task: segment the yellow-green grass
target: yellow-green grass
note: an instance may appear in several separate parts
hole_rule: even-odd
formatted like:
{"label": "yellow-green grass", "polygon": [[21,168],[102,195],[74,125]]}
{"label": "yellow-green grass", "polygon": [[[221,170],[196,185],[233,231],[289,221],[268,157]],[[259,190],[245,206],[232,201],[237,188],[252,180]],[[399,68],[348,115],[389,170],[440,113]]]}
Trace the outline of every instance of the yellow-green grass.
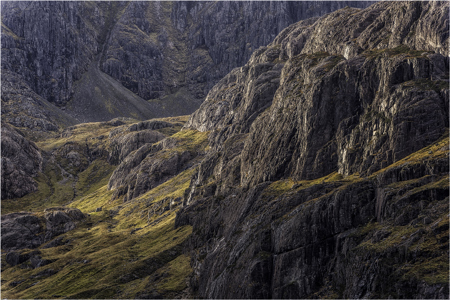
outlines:
{"label": "yellow-green grass", "polygon": [[103,186],[107,184],[111,175],[115,168],[115,167],[109,164],[103,159],[98,159],[91,163],[87,169],[82,172],[78,174],[78,180],[76,185],[77,191],[81,195],[86,195],[92,193],[96,191]]}
{"label": "yellow-green grass", "polygon": [[[154,226],[143,229],[131,235],[129,230],[110,232],[108,228],[111,218],[105,213],[98,213],[96,217],[92,215],[89,221],[95,225],[89,227],[87,222],[81,225],[77,229],[66,234],[65,238],[71,240],[71,244],[47,249],[41,249],[43,259],[51,259],[55,261],[49,265],[35,269],[21,269],[17,267],[10,267],[2,272],[2,288],[3,296],[9,298],[55,298],[81,296],[92,297],[103,291],[110,291],[109,297],[117,297],[119,290],[127,290],[130,294],[130,282],[144,279],[161,267],[177,258],[181,254],[179,245],[189,236],[192,230],[190,226],[185,226],[174,230],[174,213],[162,222]],[[177,290],[180,286],[181,277],[185,277],[191,271],[184,265],[181,269],[172,269],[169,278],[172,283],[161,288]],[[58,270],[56,274],[46,278],[30,278],[45,269]],[[25,278],[24,282],[15,287],[10,287],[9,283]],[[177,249],[173,255],[165,250]],[[174,261],[171,265],[180,265],[180,261]],[[25,288],[37,282],[37,284],[27,289]],[[135,293],[141,290],[137,289]]]}
{"label": "yellow-green grass", "polygon": [[[427,284],[448,283],[449,272],[448,267],[449,262],[448,253],[448,242],[441,242],[441,239],[447,238],[449,233],[448,226],[448,218],[447,213],[444,213],[428,226],[421,224],[414,226],[409,225],[403,226],[395,226],[377,223],[370,223],[358,230],[357,235],[362,236],[375,231],[382,230],[390,233],[388,237],[375,243],[371,239],[367,239],[358,245],[357,249],[361,249],[365,252],[373,253],[377,255],[400,249],[401,251],[419,254],[413,263],[407,263],[399,262],[397,271],[401,276],[403,280],[407,280],[414,279],[418,281],[424,280]],[[447,228],[438,234],[433,232],[433,228]],[[421,234],[421,238],[411,239],[416,235]],[[412,242],[408,241],[412,239]]]}
{"label": "yellow-green grass", "polygon": [[[1,273],[3,278],[2,289],[5,298],[40,298],[81,297],[132,298],[146,286],[151,274],[162,268],[168,274],[157,287],[160,292],[177,292],[183,289],[186,276],[191,272],[188,256],[181,256],[180,244],[191,234],[192,229],[189,225],[174,229],[176,210],[169,211],[159,217],[161,221],[148,226],[146,215],[142,218],[139,212],[148,197],[156,201],[168,195],[179,197],[189,185],[192,170],[188,170],[142,196],[125,204],[118,201],[110,202],[112,192],[106,190],[106,186],[87,196],[70,204],[86,213],[91,211],[89,218],[74,230],[63,235],[71,242],[67,245],[41,250],[43,259],[51,259],[56,261],[44,267],[33,270],[24,270],[17,267],[9,267]],[[34,279],[29,277],[49,268],[60,271],[58,273],[47,278]],[[124,207],[117,215],[111,215],[108,209],[117,208],[119,204]],[[9,283],[25,278],[23,283],[15,287],[10,287]],[[91,212],[98,206],[106,207],[100,212]],[[172,256],[163,251],[175,249]],[[39,283],[27,289],[24,288],[38,281]],[[135,209],[134,213],[126,214],[125,212]],[[156,260],[148,262],[152,257]],[[130,277],[122,278],[123,274]],[[150,270],[148,275],[146,270]]]}
{"label": "yellow-green grass", "polygon": [[201,150],[206,148],[208,143],[208,138],[209,132],[200,132],[196,130],[186,129],[187,130],[182,130],[173,135],[172,138],[175,138],[179,142],[178,147],[180,150],[195,151]]}
{"label": "yellow-green grass", "polygon": [[379,174],[384,172],[389,169],[408,164],[419,164],[424,162],[424,161],[444,158],[444,159],[448,158],[449,152],[449,129],[447,128],[445,132],[440,139],[425,147],[392,164],[387,167],[376,172],[372,174],[369,178],[373,178]]}
{"label": "yellow-green grass", "polygon": [[[98,143],[103,143],[107,142],[109,133],[114,127],[101,122],[93,122],[91,123],[85,123],[73,126],[66,130],[71,132],[65,136],[56,136],[36,143],[38,147],[46,151],[51,151],[61,147],[69,142],[73,142],[85,145],[87,143],[91,144]],[[103,135],[105,139],[100,141],[96,138]]]}
{"label": "yellow-green grass", "polygon": [[354,183],[362,180],[357,173],[345,177],[337,172],[333,172],[329,174],[320,178],[315,179],[311,180],[302,180],[296,181],[291,178],[279,180],[272,183],[265,189],[262,195],[269,196],[273,196],[277,197],[289,191],[296,192],[318,184],[335,183],[339,183],[344,185]]}
{"label": "yellow-green grass", "polygon": [[[107,204],[110,204],[111,198],[113,192],[108,190],[106,184],[102,187],[97,189],[97,190],[86,196],[76,200],[69,204],[68,206],[80,209],[84,213],[89,213],[94,211],[101,206],[102,208],[107,206]],[[115,203],[121,203],[116,201]]]}
{"label": "yellow-green grass", "polygon": [[[107,191],[107,183],[114,168],[103,159],[97,159],[85,170],[77,174],[78,182],[73,177],[63,176],[60,167],[54,163],[48,163],[45,172],[36,178],[39,185],[39,190],[16,201],[2,201],[3,213],[24,210],[36,211],[38,215],[42,215],[42,210],[51,206],[60,206],[66,204],[71,207],[79,208],[82,212],[89,215],[86,220],[78,224],[76,229],[63,235],[68,244],[46,249],[40,248],[42,258],[52,260],[51,264],[35,269],[23,269],[17,266],[2,265],[2,288],[3,296],[9,298],[132,298],[149,287],[150,275],[156,272],[166,273],[163,279],[152,282],[160,293],[174,296],[186,287],[186,278],[191,271],[188,256],[182,254],[181,245],[191,233],[191,226],[185,226],[175,229],[174,224],[177,208],[165,212],[148,218],[148,205],[168,198],[173,199],[182,197],[190,182],[194,169],[186,170],[165,183],[151,190],[133,201],[122,203],[121,199],[111,200],[113,191]],[[100,134],[107,135],[109,129],[98,123],[75,127],[71,137],[41,142],[41,146],[48,150],[54,150],[68,142],[70,138],[80,142]],[[177,151],[186,150],[193,151],[206,146],[207,134],[188,130],[175,137],[179,143]],[[179,130],[188,117],[170,119]],[[48,269],[56,270],[57,274],[37,277],[38,273]],[[9,286],[13,281],[26,280],[15,286]],[[102,211],[96,212],[97,207],[102,207]]]}
{"label": "yellow-green grass", "polygon": [[181,255],[172,261],[165,267],[163,271],[168,273],[169,275],[168,279],[164,281],[158,287],[159,292],[171,291],[181,291],[187,287],[186,279],[191,272],[192,274],[192,269],[190,265],[190,257],[186,255]]}
{"label": "yellow-green grass", "polygon": [[[4,200],[2,202],[2,214],[18,211],[37,211],[54,206],[59,206],[67,204],[74,200],[78,199],[96,191],[106,184],[115,168],[107,162],[105,158],[101,158],[94,161],[85,170],[79,173],[78,168],[72,168],[64,158],[57,157],[60,166],[52,161],[48,161],[45,165],[45,170],[34,178],[38,186],[38,190],[21,198]],[[80,124],[72,127],[68,130],[72,133],[64,138],[58,134],[37,143],[38,146],[45,151],[51,151],[57,154],[59,148],[69,142],[73,142],[83,145],[89,144],[90,147],[97,147],[105,149],[109,145],[108,136],[110,131],[116,128],[103,122],[95,122]],[[167,118],[155,119],[172,123],[175,127],[169,127],[158,130],[167,135],[172,135],[176,133],[181,129],[183,124],[187,121],[189,116],[180,116]],[[196,141],[197,136],[194,131],[189,131],[185,134],[181,134],[179,137],[181,144],[180,152],[183,148],[183,145]],[[61,167],[73,175],[72,177],[67,176],[63,177]],[[128,126],[136,121],[127,118],[124,126]],[[193,145],[188,149],[194,149],[197,145]],[[97,139],[103,135],[104,139]],[[84,155],[80,158],[85,159]]]}
{"label": "yellow-green grass", "polygon": [[[73,126],[67,129],[65,132],[43,140],[36,143],[38,147],[46,151],[51,151],[59,148],[69,142],[79,143],[83,145],[87,144],[92,145],[101,145],[106,148],[109,144],[108,136],[110,131],[117,128],[104,122],[91,122],[89,123],[84,123]],[[179,131],[187,120],[189,116],[181,116],[179,117],[174,117],[155,119],[171,123],[175,126],[157,130],[169,136]],[[123,121],[125,124],[121,126],[127,127],[138,121],[131,119],[124,119]],[[97,138],[104,135],[104,139],[99,139]]]}
{"label": "yellow-green grass", "polygon": [[389,55],[387,56],[392,57],[403,55],[407,58],[415,58],[420,57],[425,53],[429,53],[429,51],[423,50],[418,50],[410,49],[408,46],[404,45],[400,45],[394,48],[384,49],[379,49],[367,50],[362,53],[365,56],[370,59],[372,59],[380,56],[383,54]]}
{"label": "yellow-green grass", "polygon": [[[130,215],[126,218],[122,218],[117,225],[117,230],[138,227],[144,227],[154,221],[171,213],[170,210],[161,215],[158,213],[149,217],[149,209],[154,206],[151,205],[162,201],[165,199],[175,199],[183,196],[185,191],[189,186],[191,177],[194,172],[194,169],[189,169],[142,195],[130,202],[122,204],[123,207],[120,212],[121,215]],[[170,205],[166,201],[160,208],[159,206],[160,211],[165,206]]]}
{"label": "yellow-green grass", "polygon": [[7,199],[1,201],[2,213],[3,214],[20,211],[39,211],[49,207],[60,206],[68,203],[74,199],[74,192],[73,188],[74,178],[66,177],[62,177],[60,168],[57,165],[49,163],[45,168],[44,173],[40,173],[35,179],[39,189],[35,192],[28,194],[21,198],[15,199]]}
{"label": "yellow-green grass", "polygon": [[434,258],[423,259],[413,264],[405,264],[401,269],[402,272],[406,272],[402,275],[402,279],[409,281],[414,278],[417,281],[425,281],[428,285],[441,284],[448,284],[449,276],[449,260],[448,255],[442,255]]}
{"label": "yellow-green grass", "polygon": [[44,173],[40,173],[35,179],[38,185],[38,190],[21,198],[2,200],[2,214],[20,211],[30,211],[35,212],[40,211],[46,208],[66,205],[77,199],[93,193],[97,194],[101,187],[107,184],[110,176],[115,168],[103,160],[96,160],[84,171],[78,174],[78,179],[73,176],[62,176],[60,167],[52,163],[47,163]]}

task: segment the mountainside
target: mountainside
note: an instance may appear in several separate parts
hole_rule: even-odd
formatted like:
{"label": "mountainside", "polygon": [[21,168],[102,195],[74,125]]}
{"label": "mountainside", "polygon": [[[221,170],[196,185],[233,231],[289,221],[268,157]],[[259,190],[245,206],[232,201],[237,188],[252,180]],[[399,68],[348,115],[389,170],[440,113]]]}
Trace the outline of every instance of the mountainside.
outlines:
{"label": "mountainside", "polygon": [[213,88],[199,110],[192,115],[185,127],[209,133],[210,150],[200,165],[185,199],[186,206],[177,214],[177,225],[193,225],[191,240],[194,274],[190,282],[200,297],[211,298],[392,298],[448,298],[448,123],[449,117],[448,2],[381,2],[363,11],[349,8],[337,11],[316,20],[308,20],[289,26],[269,45],[256,51],[245,66],[234,70]]}
{"label": "mountainside", "polygon": [[[348,7],[287,26],[276,37],[258,21],[246,17],[256,6],[267,24],[285,24],[284,19],[268,12],[282,9],[292,18],[304,14],[291,2],[177,2],[85,3],[95,12],[93,22],[105,22],[100,40],[101,50],[91,57],[81,80],[74,84],[74,94],[98,100],[94,92],[77,90],[76,86],[98,85],[101,94],[112,104],[127,95],[137,103],[148,100],[144,93],[154,93],[148,105],[169,105],[186,91],[199,96],[210,83],[212,87],[199,109],[191,115],[137,121],[138,117],[80,124],[65,118],[76,98],[57,109],[14,72],[9,71],[4,118],[8,124],[2,125],[2,292],[5,298],[223,298],[378,298],[448,299],[449,287],[449,2],[402,2],[378,2],[365,9]],[[250,52],[250,47],[235,49],[232,41],[273,42],[252,52],[246,64],[234,69],[212,86],[214,78]],[[183,81],[196,72],[177,73],[181,64],[190,66],[194,57],[200,58],[197,72],[211,71],[204,81]],[[314,7],[334,8],[335,2],[309,3],[305,14]],[[35,124],[43,128],[56,124],[52,134],[30,129]],[[12,102],[19,100],[27,106],[25,118]],[[211,57],[210,65],[197,54],[201,49]],[[207,32],[209,23],[215,24],[224,31]],[[255,36],[240,37],[241,27]],[[192,36],[199,47],[186,47]],[[217,45],[223,42],[227,50],[214,50]],[[181,55],[167,61],[168,53]],[[66,2],[67,9],[80,3]]]}
{"label": "mountainside", "polygon": [[[288,25],[301,19],[321,15],[346,6],[367,7],[369,2],[195,2],[118,1],[106,2],[57,2],[34,1],[28,2],[2,1],[2,72],[13,75],[21,85],[29,87],[36,95],[27,101],[36,111],[40,109],[38,95],[56,106],[57,116],[65,115],[61,108],[79,122],[104,121],[117,117],[132,117],[142,120],[150,118],[192,113],[201,104],[210,88],[233,68],[244,64],[255,49],[272,41],[275,36]],[[52,127],[59,126],[58,120],[47,116],[39,122],[50,122]],[[1,99],[9,98],[9,91],[3,91]],[[23,111],[22,116],[37,118]],[[10,116],[8,111],[2,111],[3,116]],[[14,101],[3,106],[14,106]]]}

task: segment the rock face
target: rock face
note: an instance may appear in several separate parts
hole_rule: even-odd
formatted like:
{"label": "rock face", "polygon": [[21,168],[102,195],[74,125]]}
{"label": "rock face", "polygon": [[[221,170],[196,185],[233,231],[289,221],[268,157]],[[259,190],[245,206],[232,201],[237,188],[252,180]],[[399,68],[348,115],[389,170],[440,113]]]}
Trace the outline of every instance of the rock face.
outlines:
{"label": "rock face", "polygon": [[59,235],[74,229],[77,223],[85,218],[84,214],[79,209],[65,208],[51,208],[45,210],[45,217],[39,217],[31,213],[26,212],[6,214],[1,216],[2,235],[1,239],[2,249],[7,251],[28,248],[32,249],[35,248]]}
{"label": "rock face", "polygon": [[104,15],[97,5],[91,5],[79,2],[46,2],[2,2],[2,68],[20,74],[23,78],[38,95],[59,106],[64,105],[70,98],[73,91],[73,84],[86,71],[90,61],[99,50],[98,45],[98,28],[101,28],[104,22]]}
{"label": "rock face", "polygon": [[17,127],[38,132],[56,132],[58,128],[76,124],[78,121],[34,92],[21,76],[8,70],[2,69],[2,90],[1,101],[2,121]]}
{"label": "rock face", "polygon": [[[116,169],[110,178],[107,189],[114,190],[113,199],[125,195],[123,201],[128,201],[139,196],[165,182],[181,172],[192,167],[197,163],[204,153],[200,150],[206,146],[206,135],[201,133],[199,138],[195,137],[195,132],[189,131],[180,132],[173,136],[164,139],[157,143],[153,140],[156,132],[146,129],[145,123],[138,124],[130,126],[130,129],[143,128],[145,129],[124,135],[123,138],[133,140],[137,137],[143,137],[145,143],[127,155]],[[140,143],[132,143],[133,148]]]}
{"label": "rock face", "polygon": [[112,31],[104,58],[101,63],[102,70],[120,81],[129,89],[145,99],[161,99],[162,105],[167,106],[166,111],[178,114],[189,114],[200,105],[208,91],[215,83],[233,68],[244,64],[255,49],[272,41],[279,32],[291,23],[310,17],[319,16],[345,6],[365,7],[371,3],[364,2],[261,2],[180,2],[132,2],[126,7]]}
{"label": "rock face", "polygon": [[[2,76],[2,87],[11,75],[19,78],[15,85],[27,85],[37,95],[63,109],[80,122],[101,121],[121,116],[145,119],[157,116],[191,113],[200,105],[209,89],[233,68],[244,64],[255,49],[270,42],[286,26],[301,19],[320,15],[346,6],[367,7],[369,2],[195,2],[70,2],[10,2],[2,2],[2,72],[9,76]],[[11,98],[9,91],[2,91],[2,98]],[[38,117],[51,123],[56,121]]]}
{"label": "rock face", "polygon": [[[170,123],[162,121],[150,120],[151,121],[146,121],[135,124],[127,128],[125,133],[120,129],[111,133],[109,137],[110,139],[110,147],[111,149],[109,157],[109,161],[114,164],[117,164],[123,161],[127,155],[145,145],[146,144],[153,144],[165,138],[165,135],[154,130],[170,127],[174,126]],[[123,133],[120,136],[119,133]]]}
{"label": "rock face", "polygon": [[184,200],[185,207],[177,216],[176,225],[190,224],[194,227],[190,245],[193,254],[191,288],[200,298],[448,298],[448,169],[448,83],[448,2],[379,2],[364,10],[346,8],[319,18],[302,21],[283,30],[272,43],[255,51],[246,65],[233,70],[212,89],[198,111],[192,115],[185,127],[209,133],[210,150],[199,166]]}
{"label": "rock face", "polygon": [[37,190],[37,184],[33,179],[42,169],[43,160],[40,151],[34,143],[29,141],[9,125],[2,122],[1,127],[1,145],[2,167],[1,175],[2,179],[1,194],[1,198],[6,199],[20,197]]}
{"label": "rock face", "polygon": [[[366,22],[376,12],[379,17],[371,21],[376,24],[382,20],[386,23],[395,23],[404,4],[387,7],[377,3],[369,10],[343,9],[317,20],[307,20],[291,26],[283,31],[268,47],[258,49],[244,67],[234,70],[213,88],[199,110],[193,114],[186,126],[202,131],[215,130],[213,146],[219,149],[225,140],[236,133],[249,134],[242,155],[242,167],[246,172],[241,177],[241,184],[248,186],[289,176],[298,179],[309,179],[321,177],[336,170],[345,175],[357,172],[366,175],[384,167],[422,148],[441,136],[448,125],[448,94],[446,77],[448,73],[448,57],[430,51],[413,49],[399,44],[379,45],[379,49],[371,50],[372,45],[365,42],[373,25],[364,23],[366,30],[355,36],[354,27],[362,27],[358,20]],[[436,18],[438,22],[448,7],[429,3],[416,18]],[[339,37],[321,46],[314,44],[317,39],[312,37],[331,28],[340,32]],[[360,47],[359,53],[348,54],[345,47],[349,40],[354,40]],[[417,4],[411,3],[409,11],[417,9]],[[448,44],[448,35],[441,45]]]}

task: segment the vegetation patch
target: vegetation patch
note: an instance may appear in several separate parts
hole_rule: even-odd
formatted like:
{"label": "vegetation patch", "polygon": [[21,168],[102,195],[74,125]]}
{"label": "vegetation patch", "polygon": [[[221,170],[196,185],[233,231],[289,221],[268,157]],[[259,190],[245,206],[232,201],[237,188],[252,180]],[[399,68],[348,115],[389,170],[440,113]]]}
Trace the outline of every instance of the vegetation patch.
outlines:
{"label": "vegetation patch", "polygon": [[103,159],[98,159],[91,163],[87,169],[82,172],[78,174],[78,180],[76,184],[76,188],[79,195],[87,195],[93,193],[101,188],[107,184],[111,175],[115,168],[115,166],[112,166]]}
{"label": "vegetation patch", "polygon": [[388,124],[391,123],[391,118],[387,117],[386,116],[384,112],[374,111],[368,111],[363,117],[364,121],[368,122],[369,121],[376,120],[380,120],[384,123]]}
{"label": "vegetation patch", "polygon": [[442,90],[450,88],[449,87],[449,83],[448,81],[438,80],[432,80],[423,78],[421,79],[413,80],[403,83],[403,86],[408,87],[415,87],[421,90],[432,90],[438,92]]}
{"label": "vegetation patch", "polygon": [[190,257],[186,255],[181,255],[172,261],[164,268],[163,272],[167,272],[168,276],[166,278],[162,283],[158,285],[158,289],[161,293],[166,292],[171,292],[173,291],[178,292],[183,290],[187,288],[186,279],[188,275],[192,273],[192,269],[190,265]]}
{"label": "vegetation patch", "polygon": [[376,172],[372,174],[369,178],[373,178],[389,169],[409,164],[418,164],[422,163],[426,160],[444,159],[448,158],[449,150],[449,129],[447,128],[445,132],[440,139],[421,149],[394,163],[387,167]]}
{"label": "vegetation patch", "polygon": [[421,56],[425,53],[429,53],[431,51],[409,49],[411,48],[405,45],[401,45],[394,48],[384,49],[376,49],[366,50],[362,53],[365,57],[369,59],[373,59],[379,57],[384,54],[385,54],[390,57],[398,56],[400,55],[404,55],[406,59],[407,58],[412,58],[423,57]]}
{"label": "vegetation patch", "polygon": [[65,205],[74,199],[74,192],[73,188],[74,178],[72,177],[63,176],[60,168],[55,163],[47,163],[43,173],[39,173],[35,179],[38,185],[38,191],[28,194],[21,198],[13,199],[7,199],[1,201],[2,214],[20,211],[28,211],[37,212],[49,207],[60,206]]}

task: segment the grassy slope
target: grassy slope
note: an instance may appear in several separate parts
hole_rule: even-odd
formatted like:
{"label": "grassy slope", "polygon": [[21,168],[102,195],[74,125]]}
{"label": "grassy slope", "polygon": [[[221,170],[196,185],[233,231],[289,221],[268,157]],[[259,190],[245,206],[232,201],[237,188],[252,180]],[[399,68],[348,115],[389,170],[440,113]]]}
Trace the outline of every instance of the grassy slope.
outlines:
{"label": "grassy slope", "polygon": [[[24,269],[18,266],[12,267],[4,263],[4,254],[2,251],[2,295],[8,298],[58,298],[62,297],[75,298],[135,298],[139,292],[147,290],[165,297],[174,297],[186,288],[186,278],[191,271],[188,255],[183,254],[181,245],[191,233],[190,225],[174,230],[174,221],[178,203],[174,203],[171,210],[164,211],[170,200],[182,197],[189,184],[194,169],[189,169],[131,202],[123,203],[121,199],[111,201],[112,191],[108,191],[106,186],[109,178],[115,167],[110,165],[101,157],[93,162],[83,171],[72,177],[58,164],[49,160],[43,173],[36,178],[39,185],[39,191],[19,199],[2,201],[2,213],[24,210],[33,211],[40,215],[42,210],[47,207],[64,205],[78,208],[90,216],[73,231],[63,234],[66,245],[45,249],[40,248],[42,258],[53,260],[51,264],[35,269]],[[89,123],[73,127],[70,136],[61,138],[56,137],[40,142],[39,146],[49,152],[56,152],[67,143],[87,143],[93,148],[98,141],[97,137],[101,135],[107,136],[110,130],[117,128],[103,123]],[[182,147],[193,149],[200,145],[205,146],[206,134],[189,131],[177,133],[181,126],[170,127],[159,130],[179,140]],[[186,121],[185,117],[164,119],[175,124]],[[50,269],[57,273],[53,275],[43,275],[41,271]],[[102,211],[95,213],[97,207],[102,207]],[[13,286],[9,284],[20,281],[19,285]],[[108,147],[107,143],[103,142],[102,147]]]}

